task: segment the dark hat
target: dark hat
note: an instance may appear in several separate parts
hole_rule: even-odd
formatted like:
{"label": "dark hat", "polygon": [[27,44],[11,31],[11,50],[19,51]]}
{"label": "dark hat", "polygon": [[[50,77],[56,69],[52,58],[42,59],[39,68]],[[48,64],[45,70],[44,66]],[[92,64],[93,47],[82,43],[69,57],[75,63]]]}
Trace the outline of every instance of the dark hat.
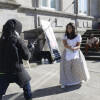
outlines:
{"label": "dark hat", "polygon": [[17,21],[19,20],[13,19],[11,19],[7,21],[4,26],[11,28],[12,28],[20,34],[21,34],[22,29],[22,25],[21,22]]}
{"label": "dark hat", "polygon": [[9,20],[4,24],[6,25],[3,25],[2,34],[2,36],[0,37],[5,38],[7,39],[9,36],[14,35],[15,35],[15,31],[17,31],[19,34],[20,35],[22,30],[22,26],[21,22],[17,21],[19,20],[13,19],[11,19]]}
{"label": "dark hat", "polygon": [[21,22],[20,22],[16,20],[14,20],[15,22],[15,30],[20,34],[21,34],[22,28],[22,26]]}

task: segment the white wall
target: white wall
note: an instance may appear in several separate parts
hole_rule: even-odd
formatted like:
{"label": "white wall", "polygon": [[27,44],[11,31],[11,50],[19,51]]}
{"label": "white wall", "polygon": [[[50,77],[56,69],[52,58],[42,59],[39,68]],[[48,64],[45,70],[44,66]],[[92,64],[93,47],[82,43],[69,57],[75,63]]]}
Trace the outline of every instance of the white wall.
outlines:
{"label": "white wall", "polygon": [[[63,2],[63,10],[65,10],[68,6],[69,8],[69,4],[70,6],[71,4],[74,0],[62,0]],[[69,9],[64,12],[68,13],[73,13],[74,15],[74,3]]]}
{"label": "white wall", "polygon": [[23,6],[28,7],[32,7],[32,0],[17,0],[15,1],[19,3]]}
{"label": "white wall", "polygon": [[23,27],[23,31],[30,30],[34,29],[34,14],[26,13],[20,13],[16,11],[18,10],[9,10],[5,9],[5,10],[0,9],[0,31],[1,31],[3,26],[8,19],[14,18],[22,22]]}

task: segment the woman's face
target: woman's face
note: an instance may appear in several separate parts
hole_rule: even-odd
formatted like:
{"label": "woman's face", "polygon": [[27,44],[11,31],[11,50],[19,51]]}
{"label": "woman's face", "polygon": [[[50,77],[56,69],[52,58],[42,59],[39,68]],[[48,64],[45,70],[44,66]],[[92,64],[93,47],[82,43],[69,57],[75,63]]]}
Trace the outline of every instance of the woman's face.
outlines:
{"label": "woman's face", "polygon": [[72,33],[72,26],[68,25],[68,30],[67,28],[68,32],[68,33]]}

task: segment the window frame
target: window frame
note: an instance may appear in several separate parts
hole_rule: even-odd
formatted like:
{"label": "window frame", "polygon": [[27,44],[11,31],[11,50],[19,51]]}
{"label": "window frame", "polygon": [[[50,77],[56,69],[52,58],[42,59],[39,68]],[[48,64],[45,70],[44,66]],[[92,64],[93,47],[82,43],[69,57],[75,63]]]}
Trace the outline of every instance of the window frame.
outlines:
{"label": "window frame", "polygon": [[56,1],[55,5],[56,3],[55,8],[51,8],[51,0],[48,0],[47,8],[46,6],[45,8],[42,4],[42,1],[41,4],[41,8],[49,10],[52,10],[57,11],[58,10],[58,6],[59,4],[58,3],[60,2],[56,2],[59,0],[56,0]]}

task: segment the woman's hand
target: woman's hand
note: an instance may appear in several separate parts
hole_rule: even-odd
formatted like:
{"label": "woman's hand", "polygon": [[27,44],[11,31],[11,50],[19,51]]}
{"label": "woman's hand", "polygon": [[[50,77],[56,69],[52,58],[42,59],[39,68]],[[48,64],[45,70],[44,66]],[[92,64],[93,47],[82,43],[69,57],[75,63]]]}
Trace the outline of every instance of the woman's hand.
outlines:
{"label": "woman's hand", "polygon": [[74,53],[75,48],[71,47],[71,49]]}
{"label": "woman's hand", "polygon": [[70,49],[72,49],[70,48],[72,47],[67,45],[67,41],[65,40],[63,40],[64,47]]}
{"label": "woman's hand", "polygon": [[81,43],[78,42],[76,46],[77,47],[71,47],[71,49],[74,53],[74,51],[80,49],[80,47]]}

